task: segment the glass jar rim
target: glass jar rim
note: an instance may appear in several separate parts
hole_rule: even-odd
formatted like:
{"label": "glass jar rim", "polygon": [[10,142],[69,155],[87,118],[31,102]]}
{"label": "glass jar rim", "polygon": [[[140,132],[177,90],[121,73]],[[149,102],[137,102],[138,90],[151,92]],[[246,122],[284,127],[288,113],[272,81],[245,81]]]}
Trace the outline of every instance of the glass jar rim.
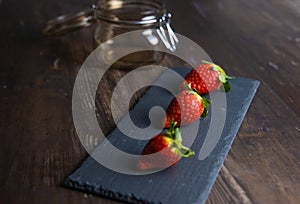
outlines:
{"label": "glass jar rim", "polygon": [[[90,9],[75,14],[71,14],[59,16],[49,21],[46,26],[43,30],[43,34],[49,36],[56,36],[71,32],[75,30],[93,25],[96,20],[101,20],[110,24],[119,26],[124,27],[129,27],[131,28],[135,26],[138,28],[141,27],[159,27],[169,24],[171,18],[171,14],[166,12],[165,4],[164,4],[163,0],[99,0],[97,5],[93,4]],[[130,8],[131,13],[127,11],[120,15],[126,8]],[[132,9],[135,8],[136,10]]]}
{"label": "glass jar rim", "polygon": [[[152,25],[160,22],[163,17],[167,15],[165,5],[162,0],[99,0],[97,4],[96,14],[98,19],[112,23],[118,24],[137,25]],[[124,15],[127,10],[125,9],[130,9],[131,11],[138,10],[135,16],[131,15]]]}

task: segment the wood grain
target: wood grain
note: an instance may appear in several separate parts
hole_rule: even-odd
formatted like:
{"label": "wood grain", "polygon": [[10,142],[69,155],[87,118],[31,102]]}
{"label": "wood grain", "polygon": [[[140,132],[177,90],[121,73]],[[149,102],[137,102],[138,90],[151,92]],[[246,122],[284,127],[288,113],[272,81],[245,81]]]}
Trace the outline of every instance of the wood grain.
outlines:
{"label": "wood grain", "polygon": [[[231,74],[257,79],[263,83],[249,111],[209,197],[208,203],[300,203],[300,151],[299,99],[300,55],[300,21],[299,4],[297,0],[250,1],[242,0],[196,0],[184,2],[177,0],[166,0],[167,7],[174,14],[172,23],[175,31],[188,37],[204,48],[214,61],[226,68]],[[61,183],[68,173],[72,172],[87,154],[79,142],[74,129],[71,111],[71,97],[74,80],[81,64],[93,48],[93,27],[55,39],[48,39],[42,36],[41,32],[47,20],[55,16],[87,7],[92,1],[67,0],[59,1],[31,1],[2,0],[0,6],[0,33],[1,55],[0,90],[1,149],[0,181],[1,187],[0,196],[4,203],[119,203],[113,201],[69,190],[61,187]],[[127,72],[123,71],[113,71],[104,82],[107,89],[102,90],[103,100],[96,105],[103,114],[109,106],[110,88]],[[106,116],[101,116],[100,121],[108,132],[115,124]],[[166,64],[174,61],[166,59]],[[148,76],[155,78],[157,73]]]}

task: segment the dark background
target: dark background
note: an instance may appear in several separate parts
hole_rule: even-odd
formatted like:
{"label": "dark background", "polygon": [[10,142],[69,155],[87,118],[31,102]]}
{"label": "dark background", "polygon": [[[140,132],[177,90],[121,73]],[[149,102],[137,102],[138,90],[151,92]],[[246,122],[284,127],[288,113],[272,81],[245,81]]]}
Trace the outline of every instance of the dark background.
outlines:
{"label": "dark background", "polygon": [[[261,81],[261,86],[246,117],[209,197],[207,203],[300,203],[300,138],[299,108],[300,68],[300,4],[298,0],[272,0],[267,1],[253,0],[196,0],[190,1],[166,0],[168,9],[173,15],[172,25],[175,31],[188,37],[200,45],[214,61],[226,68],[231,75],[247,77]],[[74,80],[81,64],[93,49],[93,37],[94,27],[53,39],[45,38],[41,32],[47,21],[58,15],[81,10],[88,7],[93,1],[68,0],[56,1],[34,0],[26,1],[2,0],[0,6],[0,63],[1,67],[0,78],[0,90],[1,98],[0,105],[1,135],[0,196],[3,203],[119,203],[114,201],[62,188],[61,184],[65,177],[76,168],[87,155],[77,138],[73,124],[71,110],[71,97]],[[108,75],[102,99],[97,107],[104,112],[109,106],[110,89],[127,71],[115,70]],[[108,132],[115,125],[109,116],[103,115],[100,121]],[[148,77],[157,77],[157,72]]]}

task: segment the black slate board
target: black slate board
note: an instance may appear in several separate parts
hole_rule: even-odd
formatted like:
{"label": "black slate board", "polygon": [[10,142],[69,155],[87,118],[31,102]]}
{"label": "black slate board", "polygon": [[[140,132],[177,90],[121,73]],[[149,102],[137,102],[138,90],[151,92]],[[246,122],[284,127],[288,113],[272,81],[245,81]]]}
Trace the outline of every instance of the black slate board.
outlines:
{"label": "black slate board", "polygon": [[[64,185],[68,187],[123,201],[130,203],[170,203],[175,204],[188,203],[204,203],[206,200],[221,167],[224,161],[246,113],[259,85],[258,81],[237,77],[235,80],[231,81],[232,89],[226,96],[227,106],[225,110],[226,114],[226,118],[224,128],[218,142],[209,155],[201,160],[198,158],[199,152],[205,142],[205,137],[208,132],[211,116],[205,119],[200,121],[200,127],[196,138],[191,147],[196,152],[195,156],[187,159],[183,159],[176,165],[167,169],[153,174],[136,176],[117,173],[102,166],[91,157],[87,158],[80,167],[65,180]],[[137,126],[145,126],[149,125],[149,119],[143,114],[147,115],[150,108],[157,105],[166,108],[172,99],[172,95],[166,91],[158,87],[152,86],[130,112],[130,116]],[[112,144],[118,148],[129,153],[136,154],[140,153],[146,141],[135,140],[125,136],[116,128],[107,137]],[[169,79],[167,70],[156,83],[169,83],[169,85],[176,87],[178,83],[175,79]],[[184,68],[175,68],[174,70],[184,77],[190,69]],[[193,130],[192,126],[182,127],[182,131],[186,133]],[[101,144],[94,150],[96,151],[103,144]],[[159,96],[160,100],[153,100]]]}

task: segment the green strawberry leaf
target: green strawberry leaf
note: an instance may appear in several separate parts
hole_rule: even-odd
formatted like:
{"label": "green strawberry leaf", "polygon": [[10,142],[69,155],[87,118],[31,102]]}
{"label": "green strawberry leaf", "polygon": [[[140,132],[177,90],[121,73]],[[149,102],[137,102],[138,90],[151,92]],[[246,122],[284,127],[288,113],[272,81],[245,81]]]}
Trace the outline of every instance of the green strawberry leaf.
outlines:
{"label": "green strawberry leaf", "polygon": [[222,83],[226,83],[227,79],[226,80],[226,75],[222,74],[221,73],[218,77],[219,79]]}
{"label": "green strawberry leaf", "polygon": [[234,79],[234,77],[227,76],[224,72],[224,74],[219,75],[219,79],[222,83],[224,85],[220,87],[220,90],[224,92],[229,92],[231,89],[230,83],[227,81],[230,80]]}
{"label": "green strawberry leaf", "polygon": [[170,124],[170,128],[166,130],[164,135],[180,143],[182,142],[182,138],[180,129],[177,127],[176,126],[177,124],[178,123],[173,120],[171,120]]}
{"label": "green strawberry leaf", "polygon": [[202,103],[204,107],[204,108],[208,108],[211,103],[209,100],[204,97],[202,97]]}
{"label": "green strawberry leaf", "polygon": [[211,102],[204,97],[202,97],[202,103],[204,107],[204,110],[201,116],[202,117],[204,118],[208,116],[208,108]]}
{"label": "green strawberry leaf", "polygon": [[174,135],[175,133],[175,140],[181,142],[182,142],[181,130],[180,132],[179,128],[176,128],[175,131]]}
{"label": "green strawberry leaf", "polygon": [[180,150],[181,156],[187,158],[191,156],[195,155],[195,152],[188,148],[182,145],[179,150]]}
{"label": "green strawberry leaf", "polygon": [[212,64],[212,67],[214,71],[219,72],[220,71],[220,67],[214,64]]}
{"label": "green strawberry leaf", "polygon": [[211,64],[213,63],[205,60],[202,60],[202,63],[207,64]]}
{"label": "green strawberry leaf", "polygon": [[227,76],[226,74],[226,78],[227,80],[231,80],[235,79],[235,77]]}
{"label": "green strawberry leaf", "polygon": [[224,92],[229,92],[231,89],[230,83],[227,81],[226,82],[222,84],[224,85],[220,87],[220,90]]}
{"label": "green strawberry leaf", "polygon": [[208,109],[206,108],[204,108],[204,110],[201,116],[202,118],[206,118],[208,115]]}

